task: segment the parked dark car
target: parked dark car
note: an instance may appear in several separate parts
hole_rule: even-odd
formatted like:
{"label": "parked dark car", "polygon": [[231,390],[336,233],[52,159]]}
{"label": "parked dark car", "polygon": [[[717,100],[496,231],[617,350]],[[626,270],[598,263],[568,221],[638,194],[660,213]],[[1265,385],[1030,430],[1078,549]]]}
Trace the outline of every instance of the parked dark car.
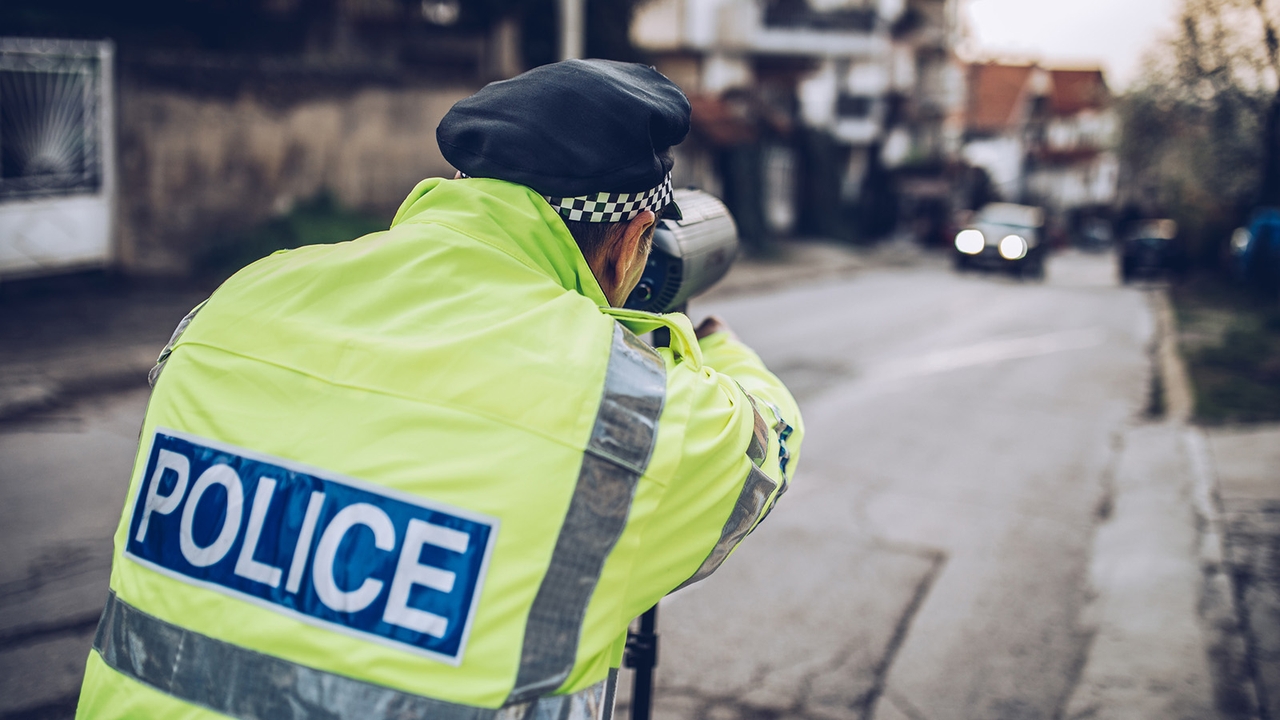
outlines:
{"label": "parked dark car", "polygon": [[1081,222],[1077,239],[1077,245],[1085,251],[1100,252],[1110,250],[1113,245],[1113,231],[1111,223],[1104,218],[1088,217]]}
{"label": "parked dark car", "polygon": [[1186,262],[1185,254],[1177,240],[1177,227],[1175,221],[1168,219],[1156,219],[1136,222],[1126,235],[1119,249],[1119,260],[1121,279],[1125,283],[1140,279],[1151,279],[1179,275],[1185,270]]}
{"label": "parked dark car", "polygon": [[1004,270],[1025,277],[1043,277],[1045,244],[1043,235],[1044,217],[1043,211],[1037,207],[1007,203],[990,203],[982,208],[965,227],[956,234],[954,241],[954,264],[958,270],[977,268]]}
{"label": "parked dark car", "polygon": [[1236,273],[1240,279],[1260,290],[1273,292],[1280,288],[1280,208],[1262,207],[1253,212],[1249,226],[1236,229],[1231,239],[1231,249],[1234,257]]}

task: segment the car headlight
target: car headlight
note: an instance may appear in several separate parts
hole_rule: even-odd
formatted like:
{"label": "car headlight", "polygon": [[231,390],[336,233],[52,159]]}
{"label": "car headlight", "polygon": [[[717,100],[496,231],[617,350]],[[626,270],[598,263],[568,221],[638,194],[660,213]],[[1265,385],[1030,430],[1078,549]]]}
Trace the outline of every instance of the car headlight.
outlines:
{"label": "car headlight", "polygon": [[1017,260],[1026,256],[1028,251],[1028,242],[1022,237],[1016,234],[1012,234],[1004,237],[1000,242],[998,246],[998,252],[1005,260]]}
{"label": "car headlight", "polygon": [[1247,228],[1237,228],[1233,233],[1231,239],[1231,250],[1233,254],[1238,255],[1243,254],[1252,240],[1252,234]]}
{"label": "car headlight", "polygon": [[985,245],[985,238],[979,230],[975,229],[965,229],[958,233],[954,242],[956,248],[959,252],[967,254],[977,254],[981,252]]}

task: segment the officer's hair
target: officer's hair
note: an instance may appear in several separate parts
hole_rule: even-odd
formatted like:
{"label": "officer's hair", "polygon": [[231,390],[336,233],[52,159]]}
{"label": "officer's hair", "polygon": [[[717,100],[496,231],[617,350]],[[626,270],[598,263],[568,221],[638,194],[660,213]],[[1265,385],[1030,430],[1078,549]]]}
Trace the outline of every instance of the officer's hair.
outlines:
{"label": "officer's hair", "polygon": [[[613,223],[596,223],[564,219],[564,223],[575,240],[583,256],[589,261],[620,233],[629,221]],[[656,221],[649,229],[643,239],[646,242],[650,241],[657,226]],[[657,218],[661,218],[666,209],[665,206],[654,211]]]}

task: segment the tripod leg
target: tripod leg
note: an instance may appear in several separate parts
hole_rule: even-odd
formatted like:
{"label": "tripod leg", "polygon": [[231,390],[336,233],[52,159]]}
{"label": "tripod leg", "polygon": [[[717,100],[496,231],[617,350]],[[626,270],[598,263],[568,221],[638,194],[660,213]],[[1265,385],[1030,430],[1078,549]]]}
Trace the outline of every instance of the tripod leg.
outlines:
{"label": "tripod leg", "polygon": [[[658,637],[656,632],[657,616],[657,604],[640,616],[638,632],[628,634],[624,664],[634,670],[634,678],[631,705],[631,720],[652,720],[653,673],[657,663]],[[653,347],[668,347],[670,343],[670,329],[662,327],[652,331]],[[687,313],[687,302],[675,310]]]}
{"label": "tripod leg", "polygon": [[652,715],[653,673],[657,663],[657,651],[658,637],[656,633],[657,609],[656,605],[641,615],[639,631],[629,634],[625,662],[626,666],[634,670],[634,678],[631,705],[631,720],[650,720]]}

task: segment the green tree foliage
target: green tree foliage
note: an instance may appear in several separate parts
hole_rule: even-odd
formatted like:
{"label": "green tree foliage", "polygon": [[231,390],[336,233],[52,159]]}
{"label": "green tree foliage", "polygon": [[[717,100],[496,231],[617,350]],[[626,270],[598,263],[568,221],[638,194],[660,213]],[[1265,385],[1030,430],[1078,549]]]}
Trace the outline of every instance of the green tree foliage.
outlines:
{"label": "green tree foliage", "polygon": [[1217,264],[1223,256],[1229,234],[1255,204],[1280,202],[1280,147],[1275,129],[1280,117],[1280,62],[1277,58],[1276,28],[1280,25],[1280,0],[1184,0],[1179,12],[1176,34],[1149,56],[1143,77],[1120,103],[1122,130],[1120,153],[1124,169],[1124,199],[1137,205],[1144,214],[1173,216],[1179,223],[1181,236],[1188,241],[1192,259],[1200,266]]}

